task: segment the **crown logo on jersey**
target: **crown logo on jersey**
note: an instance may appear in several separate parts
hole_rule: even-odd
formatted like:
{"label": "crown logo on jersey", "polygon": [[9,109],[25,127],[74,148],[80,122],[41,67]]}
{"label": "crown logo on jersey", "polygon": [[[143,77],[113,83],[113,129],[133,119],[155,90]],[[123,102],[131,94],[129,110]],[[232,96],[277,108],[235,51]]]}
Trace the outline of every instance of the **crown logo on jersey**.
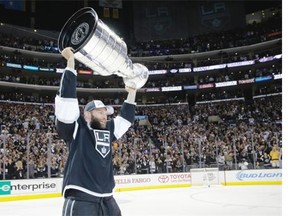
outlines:
{"label": "crown logo on jersey", "polygon": [[101,149],[102,154],[106,154],[107,151],[105,147],[103,146]]}
{"label": "crown logo on jersey", "polygon": [[95,138],[95,148],[100,155],[104,158],[109,154],[111,148],[110,145],[110,131],[98,130],[93,130]]}

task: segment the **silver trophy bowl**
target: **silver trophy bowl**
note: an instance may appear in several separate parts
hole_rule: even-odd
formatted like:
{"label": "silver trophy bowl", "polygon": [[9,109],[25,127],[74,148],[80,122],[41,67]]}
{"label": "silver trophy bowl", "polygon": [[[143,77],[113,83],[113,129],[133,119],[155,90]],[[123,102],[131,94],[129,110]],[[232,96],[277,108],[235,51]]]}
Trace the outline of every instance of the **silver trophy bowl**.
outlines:
{"label": "silver trophy bowl", "polygon": [[74,53],[75,59],[84,64],[98,74],[104,76],[115,74],[123,78],[125,85],[138,89],[144,86],[148,79],[149,74],[147,68],[141,64],[134,65],[131,60],[127,55],[127,48],[126,43],[98,18],[98,16],[94,9],[90,7],[85,7],[73,14],[64,25],[58,37],[58,47],[60,52],[67,47],[71,47],[75,50]]}

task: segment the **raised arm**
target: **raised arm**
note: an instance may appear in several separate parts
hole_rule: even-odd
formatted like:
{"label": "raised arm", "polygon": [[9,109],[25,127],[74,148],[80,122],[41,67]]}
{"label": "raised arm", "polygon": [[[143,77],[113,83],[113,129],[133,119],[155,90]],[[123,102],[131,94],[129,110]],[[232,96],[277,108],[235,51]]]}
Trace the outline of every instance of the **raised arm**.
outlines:
{"label": "raised arm", "polygon": [[135,119],[135,114],[136,102],[135,104],[136,92],[137,90],[131,87],[128,87],[126,84],[125,88],[128,93],[127,98],[124,102],[121,108],[120,113],[114,120],[115,126],[114,134],[116,138],[117,139],[118,139],[127,131],[134,121]]}
{"label": "raised arm", "polygon": [[55,113],[57,120],[56,124],[57,126],[57,130],[61,138],[67,139],[72,137],[74,126],[75,121],[79,118],[80,113],[79,106],[76,92],[77,74],[75,67],[75,63],[74,54],[72,48],[68,47],[61,52],[63,57],[67,60],[67,66],[61,78],[60,85],[58,93],[55,98]]}

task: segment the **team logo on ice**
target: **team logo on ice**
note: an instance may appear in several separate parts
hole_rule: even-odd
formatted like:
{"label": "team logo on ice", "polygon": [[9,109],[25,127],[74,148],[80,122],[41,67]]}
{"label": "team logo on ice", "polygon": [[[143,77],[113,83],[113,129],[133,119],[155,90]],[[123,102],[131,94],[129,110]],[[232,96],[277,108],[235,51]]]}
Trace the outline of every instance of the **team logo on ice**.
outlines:
{"label": "team logo on ice", "polygon": [[110,133],[109,131],[95,130],[94,131],[95,139],[96,141],[95,148],[98,152],[104,159],[107,156],[110,151]]}

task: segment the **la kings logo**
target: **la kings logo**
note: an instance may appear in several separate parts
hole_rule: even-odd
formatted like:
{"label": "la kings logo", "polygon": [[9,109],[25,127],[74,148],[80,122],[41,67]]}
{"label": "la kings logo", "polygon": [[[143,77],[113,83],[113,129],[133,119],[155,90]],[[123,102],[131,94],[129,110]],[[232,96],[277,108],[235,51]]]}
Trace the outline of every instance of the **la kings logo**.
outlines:
{"label": "la kings logo", "polygon": [[96,142],[95,147],[95,148],[100,154],[104,159],[108,154],[110,151],[110,131],[94,130],[94,134]]}

